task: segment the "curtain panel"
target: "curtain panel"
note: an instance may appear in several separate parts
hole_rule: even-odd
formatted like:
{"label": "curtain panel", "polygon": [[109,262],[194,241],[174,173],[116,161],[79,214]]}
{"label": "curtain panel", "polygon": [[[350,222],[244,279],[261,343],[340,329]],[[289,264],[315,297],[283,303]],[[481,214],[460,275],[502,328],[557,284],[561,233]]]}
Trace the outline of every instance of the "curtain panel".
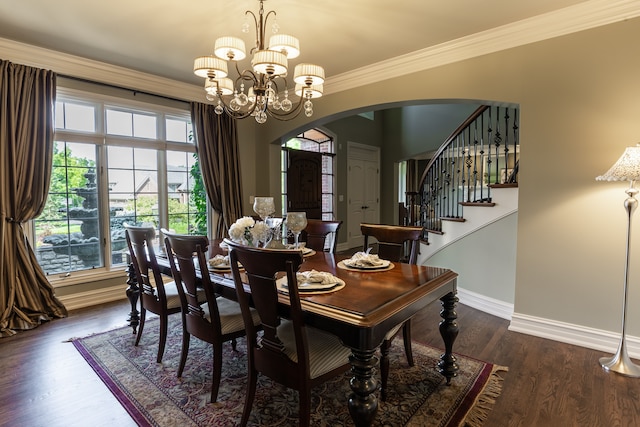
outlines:
{"label": "curtain panel", "polygon": [[23,224],[39,216],[45,206],[51,177],[54,137],[54,116],[56,85],[56,76],[54,72],[16,64],[0,59],[0,337],[13,336],[17,330],[25,330],[37,327],[41,322],[67,316],[67,311],[63,304],[55,297],[54,292],[38,262],[32,247],[24,233]]}
{"label": "curtain panel", "polygon": [[225,114],[217,115],[214,110],[215,105],[193,102],[191,106],[191,115],[195,136],[197,154],[204,185],[210,202],[213,209],[217,214],[212,237],[217,238],[222,238],[226,236],[228,228],[242,215],[242,200],[241,177],[236,121]]}

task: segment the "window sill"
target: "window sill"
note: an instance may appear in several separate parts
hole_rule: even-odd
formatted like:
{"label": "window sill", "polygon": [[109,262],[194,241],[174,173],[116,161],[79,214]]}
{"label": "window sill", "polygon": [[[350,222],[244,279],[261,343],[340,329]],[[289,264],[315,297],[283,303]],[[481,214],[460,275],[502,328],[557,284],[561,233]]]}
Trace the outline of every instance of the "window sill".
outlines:
{"label": "window sill", "polygon": [[59,288],[93,282],[97,280],[106,280],[114,278],[123,278],[123,283],[127,281],[128,276],[124,265],[121,269],[116,268],[109,270],[94,270],[78,272],[74,272],[67,275],[63,274],[54,274],[46,277],[53,288]]}

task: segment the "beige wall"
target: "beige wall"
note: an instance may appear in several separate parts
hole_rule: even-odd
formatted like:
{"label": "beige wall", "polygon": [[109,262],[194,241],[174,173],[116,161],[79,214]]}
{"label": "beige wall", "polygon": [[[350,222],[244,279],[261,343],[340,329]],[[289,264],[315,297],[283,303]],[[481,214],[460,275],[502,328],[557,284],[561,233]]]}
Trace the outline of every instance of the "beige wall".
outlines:
{"label": "beige wall", "polygon": [[[311,124],[327,122],[350,110],[367,110],[369,106],[415,100],[493,100],[519,104],[522,115],[520,121],[521,155],[514,309],[516,313],[587,327],[618,332],[620,328],[626,222],[623,206],[625,184],[595,182],[594,177],[606,171],[626,147],[640,141],[640,58],[637,54],[637,41],[640,37],[640,18],[622,22],[433,69],[385,82],[325,96],[315,103],[314,122],[301,118],[288,122],[271,122],[261,128],[247,120],[239,124],[240,150],[245,209],[250,210],[248,195],[278,193],[278,157],[271,143]],[[640,304],[640,237],[637,232],[633,235],[628,333],[640,337],[640,313],[632,309]]]}
{"label": "beige wall", "polygon": [[[520,104],[522,117],[520,121],[521,153],[515,297],[514,312],[561,322],[611,331],[619,331],[624,264],[625,218],[623,206],[625,184],[596,182],[594,178],[609,168],[626,147],[640,141],[640,57],[635,54],[640,33],[640,18],[627,21],[457,63],[369,86],[326,96],[316,103],[314,118],[318,122],[342,111],[362,108],[366,106],[413,99],[460,99],[501,101]],[[256,144],[265,146],[310,121],[301,119],[290,122],[270,124],[254,135]],[[634,235],[632,246],[632,287],[629,297],[630,308],[640,304],[639,262],[640,238]],[[628,333],[640,336],[640,313],[630,309]],[[258,179],[245,170],[245,194],[250,194]],[[256,169],[268,173],[268,166],[256,161]]]}

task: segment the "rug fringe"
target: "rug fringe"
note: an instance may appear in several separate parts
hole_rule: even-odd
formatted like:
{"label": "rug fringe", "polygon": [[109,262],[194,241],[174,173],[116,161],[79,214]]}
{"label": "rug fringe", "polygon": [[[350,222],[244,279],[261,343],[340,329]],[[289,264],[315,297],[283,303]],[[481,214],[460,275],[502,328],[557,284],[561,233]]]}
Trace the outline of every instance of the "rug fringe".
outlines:
{"label": "rug fringe", "polygon": [[502,390],[502,384],[504,380],[497,372],[507,372],[509,367],[494,365],[489,379],[483,391],[475,400],[472,408],[463,421],[461,426],[468,427],[481,427],[487,419],[490,411],[495,403]]}

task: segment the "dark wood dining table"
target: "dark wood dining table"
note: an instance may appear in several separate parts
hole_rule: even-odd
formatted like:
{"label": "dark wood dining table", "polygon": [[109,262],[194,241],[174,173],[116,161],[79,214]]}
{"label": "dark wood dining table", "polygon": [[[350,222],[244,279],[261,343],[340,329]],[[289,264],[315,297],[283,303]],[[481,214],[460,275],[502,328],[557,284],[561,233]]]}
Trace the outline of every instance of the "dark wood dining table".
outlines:
{"label": "dark wood dining table", "polygon": [[[440,300],[442,307],[440,313],[442,320],[438,327],[444,342],[445,350],[438,365],[438,370],[446,379],[448,384],[455,375],[458,369],[453,351],[453,345],[458,333],[457,317],[455,307],[458,300],[456,287],[457,273],[443,268],[394,263],[392,269],[361,271],[348,270],[338,266],[339,261],[349,257],[319,252],[305,258],[301,271],[313,270],[329,272],[344,281],[347,286],[337,291],[323,294],[307,295],[301,301],[307,324],[338,336],[344,344],[353,350],[350,360],[352,367],[350,385],[352,392],[348,400],[348,407],[355,426],[370,426],[374,421],[378,406],[378,384],[375,374],[378,360],[375,354],[388,331],[410,318],[436,300]],[[235,300],[235,289],[231,273],[210,273],[211,279],[216,284],[218,294]],[[164,274],[171,274],[167,258],[158,257],[158,264]],[[283,318],[288,314],[288,297],[282,296],[279,301]]]}

